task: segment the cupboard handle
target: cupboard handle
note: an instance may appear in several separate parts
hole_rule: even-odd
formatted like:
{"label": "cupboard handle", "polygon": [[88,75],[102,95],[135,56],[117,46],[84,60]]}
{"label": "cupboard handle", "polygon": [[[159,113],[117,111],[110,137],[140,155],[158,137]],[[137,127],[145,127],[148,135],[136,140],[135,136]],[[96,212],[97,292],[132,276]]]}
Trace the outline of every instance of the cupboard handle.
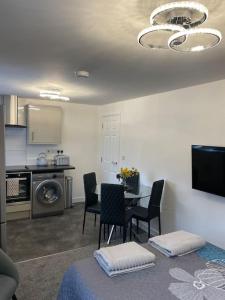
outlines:
{"label": "cupboard handle", "polygon": [[32,141],[34,141],[34,132],[32,130]]}

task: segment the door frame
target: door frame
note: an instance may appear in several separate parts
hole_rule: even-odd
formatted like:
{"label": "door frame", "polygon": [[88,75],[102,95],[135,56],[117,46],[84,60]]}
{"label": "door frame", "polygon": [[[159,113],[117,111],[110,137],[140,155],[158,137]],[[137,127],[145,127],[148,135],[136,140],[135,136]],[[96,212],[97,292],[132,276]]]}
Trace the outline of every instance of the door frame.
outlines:
{"label": "door frame", "polygon": [[120,156],[121,152],[121,112],[117,112],[113,113],[106,113],[101,115],[100,120],[100,132],[101,130],[100,137],[100,177],[102,182],[102,176],[103,172],[102,167],[103,147],[103,119],[107,117],[119,116],[119,131],[118,129],[119,135],[119,142],[118,165],[118,169],[120,168],[121,162]]}

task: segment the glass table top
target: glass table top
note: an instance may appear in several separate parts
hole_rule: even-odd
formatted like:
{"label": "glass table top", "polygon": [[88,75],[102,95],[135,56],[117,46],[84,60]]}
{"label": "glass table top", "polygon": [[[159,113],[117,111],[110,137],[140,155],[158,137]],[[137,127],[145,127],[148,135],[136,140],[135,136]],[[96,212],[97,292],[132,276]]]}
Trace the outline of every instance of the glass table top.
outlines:
{"label": "glass table top", "polygon": [[[150,197],[151,193],[151,187],[149,186],[144,185],[140,185],[137,191],[133,192],[131,192],[125,191],[124,194],[125,199],[140,199]],[[95,194],[100,195],[101,193],[101,184],[98,184],[94,192]]]}

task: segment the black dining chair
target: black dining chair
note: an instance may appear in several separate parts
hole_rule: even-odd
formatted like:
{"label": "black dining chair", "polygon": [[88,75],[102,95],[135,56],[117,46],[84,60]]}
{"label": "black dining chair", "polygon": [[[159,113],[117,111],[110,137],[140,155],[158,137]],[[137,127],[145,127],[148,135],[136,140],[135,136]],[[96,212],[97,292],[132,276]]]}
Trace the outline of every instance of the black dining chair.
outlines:
{"label": "black dining chair", "polygon": [[124,193],[124,186],[120,184],[113,184],[103,183],[101,186],[101,208],[100,219],[99,238],[99,242],[98,246],[100,249],[101,237],[102,225],[112,225],[119,226],[123,227],[123,242],[126,242],[126,237],[128,225],[130,222],[130,237],[131,239],[132,222],[131,224],[132,216],[130,213],[131,209],[128,209],[125,204]]}
{"label": "black dining chair", "polygon": [[83,228],[82,233],[84,233],[85,222],[86,218],[86,212],[92,213],[95,214],[95,226],[96,224],[96,215],[99,214],[100,214],[100,204],[98,201],[98,196],[99,195],[95,194],[96,185],[97,187],[96,175],[93,171],[92,173],[90,173],[83,175],[84,188],[85,196],[84,219],[83,217]]}
{"label": "black dining chair", "polygon": [[148,223],[148,238],[150,238],[150,221],[155,218],[158,217],[159,227],[159,235],[161,235],[161,227],[160,210],[160,206],[162,195],[164,184],[164,180],[158,180],[153,183],[151,194],[148,206],[148,208],[143,207],[139,206],[134,207],[132,210],[133,215],[132,218],[136,219],[137,229],[138,232],[139,225],[139,221],[143,221]]}
{"label": "black dining chair", "polygon": [[133,194],[138,194],[139,190],[139,173],[136,174],[136,175],[129,177],[126,179],[127,191],[130,192],[135,193]]}

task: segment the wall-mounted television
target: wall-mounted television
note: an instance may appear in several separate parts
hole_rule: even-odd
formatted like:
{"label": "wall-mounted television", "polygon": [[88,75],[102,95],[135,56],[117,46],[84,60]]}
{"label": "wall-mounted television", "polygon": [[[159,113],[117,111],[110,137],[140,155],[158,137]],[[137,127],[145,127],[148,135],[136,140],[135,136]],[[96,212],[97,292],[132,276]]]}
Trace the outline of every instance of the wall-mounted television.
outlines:
{"label": "wall-mounted television", "polygon": [[197,145],[193,145],[192,148],[192,188],[213,194],[219,195],[225,197],[225,147],[203,146]]}

